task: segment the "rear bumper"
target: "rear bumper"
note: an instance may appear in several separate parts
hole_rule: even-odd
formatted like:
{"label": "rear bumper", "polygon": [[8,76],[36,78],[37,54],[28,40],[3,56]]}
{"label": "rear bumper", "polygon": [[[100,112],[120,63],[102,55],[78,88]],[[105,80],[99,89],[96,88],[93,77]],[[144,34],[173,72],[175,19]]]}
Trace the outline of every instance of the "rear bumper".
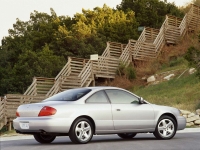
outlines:
{"label": "rear bumper", "polygon": [[[13,120],[13,126],[15,130],[19,133],[26,134],[36,133],[39,132],[56,133],[68,133],[72,123],[71,119],[63,118],[55,118],[39,117],[41,118],[35,117],[30,118],[23,117],[19,117]],[[20,123],[28,123],[29,127],[28,129],[22,129],[20,125]]]}
{"label": "rear bumper", "polygon": [[183,130],[186,126],[186,121],[185,117],[181,116],[178,116],[177,119],[177,130]]}

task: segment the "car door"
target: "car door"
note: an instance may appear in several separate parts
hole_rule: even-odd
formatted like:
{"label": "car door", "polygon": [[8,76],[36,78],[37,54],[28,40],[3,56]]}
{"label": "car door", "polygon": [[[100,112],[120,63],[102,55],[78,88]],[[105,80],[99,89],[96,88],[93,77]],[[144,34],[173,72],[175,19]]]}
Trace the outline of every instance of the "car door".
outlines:
{"label": "car door", "polygon": [[105,92],[106,91],[101,90],[96,92],[92,95],[86,100],[86,105],[89,115],[94,119],[96,127],[96,132],[99,133],[106,133],[106,131],[113,130],[114,130],[114,128],[112,116],[111,105]]}
{"label": "car door", "polygon": [[143,130],[150,129],[154,128],[154,113],[153,109],[150,104],[139,104],[139,102],[138,97],[126,91],[122,90],[114,89],[109,89],[111,90],[106,90],[106,92],[111,102],[112,111],[114,126],[115,130]]}

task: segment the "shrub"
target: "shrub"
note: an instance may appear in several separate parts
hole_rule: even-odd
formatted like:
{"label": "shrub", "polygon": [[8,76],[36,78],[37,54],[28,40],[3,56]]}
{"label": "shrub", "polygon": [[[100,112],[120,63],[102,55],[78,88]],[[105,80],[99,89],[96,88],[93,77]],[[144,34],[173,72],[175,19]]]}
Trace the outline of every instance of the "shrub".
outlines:
{"label": "shrub", "polygon": [[134,68],[132,67],[134,66],[129,66],[125,69],[126,73],[126,77],[130,80],[136,79],[136,73]]}
{"label": "shrub", "polygon": [[196,74],[200,79],[200,50],[196,48],[193,46],[189,48],[185,56],[185,59],[189,62],[189,66],[195,67],[197,70],[197,74]]}
{"label": "shrub", "polygon": [[131,65],[130,64],[127,68],[125,64],[121,63],[120,62],[118,69],[117,70],[117,74],[120,76],[124,76],[128,79],[131,80],[136,79],[136,72],[133,66]]}

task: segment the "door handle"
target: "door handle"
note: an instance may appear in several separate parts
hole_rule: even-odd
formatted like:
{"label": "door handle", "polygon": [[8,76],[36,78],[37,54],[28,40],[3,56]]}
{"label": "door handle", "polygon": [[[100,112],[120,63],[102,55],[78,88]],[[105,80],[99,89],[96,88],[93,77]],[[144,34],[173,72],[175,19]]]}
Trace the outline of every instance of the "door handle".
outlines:
{"label": "door handle", "polygon": [[120,109],[116,109],[116,111],[120,111]]}

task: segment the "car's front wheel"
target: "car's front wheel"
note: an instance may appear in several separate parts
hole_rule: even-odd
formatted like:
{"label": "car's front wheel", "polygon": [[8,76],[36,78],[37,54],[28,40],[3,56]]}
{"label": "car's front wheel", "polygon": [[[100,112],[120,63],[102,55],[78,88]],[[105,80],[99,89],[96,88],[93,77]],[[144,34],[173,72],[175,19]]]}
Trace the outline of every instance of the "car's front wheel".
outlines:
{"label": "car's front wheel", "polygon": [[177,126],[175,121],[172,117],[168,116],[162,116],[159,120],[156,127],[155,132],[153,132],[154,136],[158,139],[163,139],[165,140],[173,138],[176,133]]}
{"label": "car's front wheel", "polygon": [[94,132],[92,123],[88,119],[84,118],[78,118],[73,124],[70,130],[69,135],[70,138],[73,143],[81,144],[85,144],[89,142],[92,138],[93,136],[93,132]]}
{"label": "car's front wheel", "polygon": [[36,141],[38,141],[40,143],[51,143],[53,141],[55,141],[53,140],[57,137],[56,136],[50,135],[46,135],[38,133],[39,134],[35,134],[33,135]]}
{"label": "car's front wheel", "polygon": [[122,134],[118,134],[118,136],[124,139],[130,139],[136,136],[136,133],[120,133]]}

